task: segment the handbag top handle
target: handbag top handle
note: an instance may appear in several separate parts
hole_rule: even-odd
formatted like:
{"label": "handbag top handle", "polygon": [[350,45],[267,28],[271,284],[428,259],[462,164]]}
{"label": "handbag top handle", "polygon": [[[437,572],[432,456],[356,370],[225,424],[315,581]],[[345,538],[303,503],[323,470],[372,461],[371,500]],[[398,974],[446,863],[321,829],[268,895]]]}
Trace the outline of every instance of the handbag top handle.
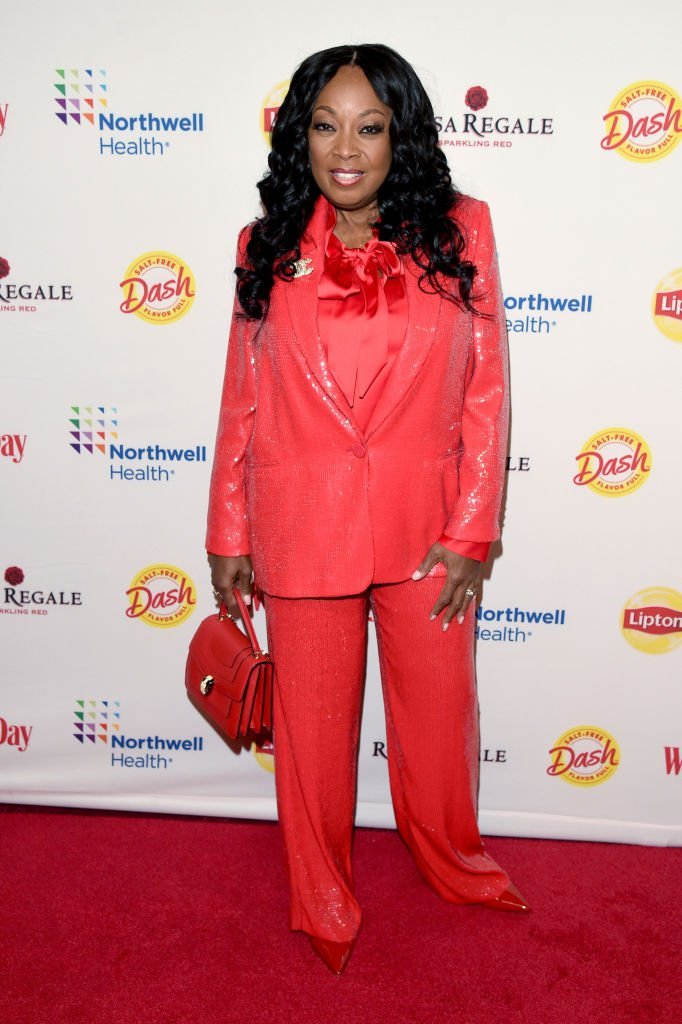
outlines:
{"label": "handbag top handle", "polygon": [[[233,595],[237,603],[242,621],[248,637],[255,651],[261,650],[248,610],[241,593],[238,588],[233,588]],[[225,603],[221,601],[220,614],[229,615]]]}

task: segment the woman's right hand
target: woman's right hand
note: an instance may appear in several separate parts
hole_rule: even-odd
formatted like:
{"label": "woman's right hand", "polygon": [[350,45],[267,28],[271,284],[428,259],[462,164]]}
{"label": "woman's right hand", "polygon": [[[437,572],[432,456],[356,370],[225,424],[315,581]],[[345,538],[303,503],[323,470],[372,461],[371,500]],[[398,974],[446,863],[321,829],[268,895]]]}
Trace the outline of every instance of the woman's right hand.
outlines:
{"label": "woman's right hand", "polygon": [[232,592],[234,587],[238,587],[247,605],[251,604],[252,598],[252,564],[249,555],[229,556],[222,556],[209,553],[208,559],[211,570],[211,579],[214,590],[222,599],[231,615],[238,616],[239,610]]}

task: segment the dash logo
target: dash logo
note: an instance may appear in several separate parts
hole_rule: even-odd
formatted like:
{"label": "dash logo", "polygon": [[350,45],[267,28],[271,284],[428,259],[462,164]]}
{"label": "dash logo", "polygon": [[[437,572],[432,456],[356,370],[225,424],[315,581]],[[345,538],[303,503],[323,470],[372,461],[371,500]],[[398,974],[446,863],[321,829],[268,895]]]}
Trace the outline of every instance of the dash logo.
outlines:
{"label": "dash logo", "polygon": [[275,121],[276,117],[289,89],[290,83],[289,79],[279,83],[272,88],[266,97],[261,107],[261,121],[260,125],[262,134],[269,147],[270,144],[270,137]]}
{"label": "dash logo", "polygon": [[620,763],[620,750],[615,738],[604,730],[591,726],[580,726],[569,730],[561,735],[549,752],[551,760],[546,772],[549,776],[558,777],[569,784],[577,786],[593,786],[607,781],[616,771]]}
{"label": "dash logo", "polygon": [[182,623],[193,613],[196,602],[196,589],[192,579],[180,569],[169,564],[156,564],[147,567],[135,576],[126,592],[129,604],[125,611],[126,617],[139,620],[149,625],[162,628],[174,627]]}
{"label": "dash logo", "polygon": [[645,483],[652,469],[652,453],[646,441],[633,431],[620,427],[602,429],[590,437],[585,443],[580,453],[575,458],[578,463],[578,471],[573,478],[573,483],[578,486],[585,486],[601,496],[614,497],[624,496],[633,492]]}
{"label": "dash logo", "polygon": [[645,80],[629,85],[616,96],[603,118],[606,132],[601,141],[602,150],[615,151],[625,158],[635,162],[651,162],[669,155],[679,143],[682,136],[682,101],[675,91],[663,83],[653,80]]}
{"label": "dash logo", "polygon": [[120,284],[123,296],[119,309],[123,314],[133,314],[143,321],[156,324],[178,321],[190,310],[196,295],[196,283],[191,270],[181,258],[164,251],[151,251],[140,256],[129,265]]}

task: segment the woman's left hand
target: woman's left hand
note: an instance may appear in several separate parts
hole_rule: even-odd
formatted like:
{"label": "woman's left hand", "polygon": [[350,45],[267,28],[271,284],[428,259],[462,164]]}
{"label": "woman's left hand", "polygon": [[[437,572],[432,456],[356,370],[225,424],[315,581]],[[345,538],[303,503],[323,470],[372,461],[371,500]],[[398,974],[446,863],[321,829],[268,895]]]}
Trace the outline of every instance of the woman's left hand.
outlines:
{"label": "woman's left hand", "polygon": [[438,562],[442,563],[446,569],[447,578],[439,596],[430,613],[430,620],[435,619],[443,610],[442,629],[447,630],[453,618],[457,615],[457,621],[461,623],[472,599],[478,594],[482,576],[482,563],[474,559],[468,558],[446,548],[437,541],[429,550],[419,566],[412,576],[412,580],[419,580],[425,577]]}

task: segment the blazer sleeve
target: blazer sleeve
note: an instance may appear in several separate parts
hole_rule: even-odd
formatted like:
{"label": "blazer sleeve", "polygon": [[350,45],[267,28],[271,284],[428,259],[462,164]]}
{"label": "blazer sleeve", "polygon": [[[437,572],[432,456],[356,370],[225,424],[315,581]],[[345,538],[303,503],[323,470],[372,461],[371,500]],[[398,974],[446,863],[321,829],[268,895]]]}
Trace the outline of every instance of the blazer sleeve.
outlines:
{"label": "blazer sleeve", "polygon": [[[210,553],[231,556],[250,553],[246,515],[245,478],[245,455],[254,425],[257,385],[254,340],[262,321],[251,320],[241,315],[241,307],[235,294],[232,315],[209,495],[206,547]],[[245,252],[250,234],[250,225],[240,232],[237,249],[237,265],[245,266]]]}
{"label": "blazer sleeve", "polygon": [[474,283],[474,308],[485,316],[472,315],[473,346],[468,368],[463,401],[459,471],[459,497],[443,532],[445,536],[457,541],[490,542],[500,537],[500,510],[504,484],[509,418],[509,375],[506,321],[490,214],[487,204],[478,202],[469,232],[470,258],[478,270]]}

